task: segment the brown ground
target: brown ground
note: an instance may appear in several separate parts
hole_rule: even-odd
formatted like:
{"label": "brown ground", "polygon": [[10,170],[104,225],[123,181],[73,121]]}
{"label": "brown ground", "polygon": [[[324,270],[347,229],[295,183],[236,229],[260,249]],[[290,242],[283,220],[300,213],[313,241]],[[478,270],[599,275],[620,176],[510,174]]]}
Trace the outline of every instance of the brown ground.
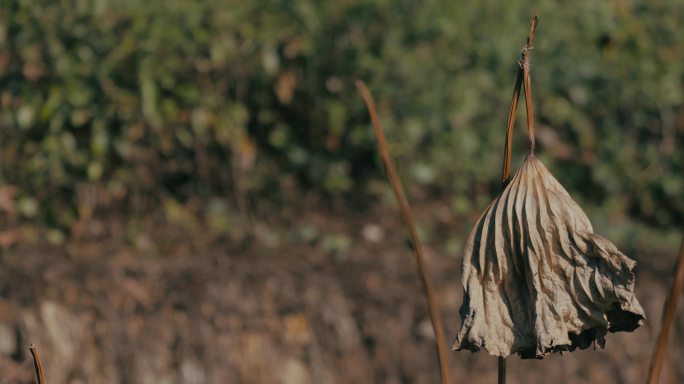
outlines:
{"label": "brown ground", "polygon": [[[256,223],[254,241],[236,241],[225,238],[202,239],[202,231],[160,226],[130,242],[122,235],[74,241],[62,247],[20,246],[4,250],[0,262],[0,383],[32,383],[31,342],[41,352],[49,383],[438,383],[438,369],[429,319],[414,263],[396,214],[390,210],[362,215],[322,210],[304,214],[293,223]],[[671,281],[674,252],[664,255],[640,254],[637,275],[637,294],[648,316],[647,324],[631,334],[608,334],[606,350],[586,350],[534,360],[508,359],[509,383],[643,383],[666,290]],[[460,259],[445,255],[441,248],[428,243],[428,261],[440,298],[449,346],[460,325],[458,310],[461,302]],[[496,360],[482,353],[453,352],[450,357],[455,383],[496,383]],[[681,306],[662,383],[684,382],[683,348],[684,318]],[[301,236],[305,226],[317,233]]]}

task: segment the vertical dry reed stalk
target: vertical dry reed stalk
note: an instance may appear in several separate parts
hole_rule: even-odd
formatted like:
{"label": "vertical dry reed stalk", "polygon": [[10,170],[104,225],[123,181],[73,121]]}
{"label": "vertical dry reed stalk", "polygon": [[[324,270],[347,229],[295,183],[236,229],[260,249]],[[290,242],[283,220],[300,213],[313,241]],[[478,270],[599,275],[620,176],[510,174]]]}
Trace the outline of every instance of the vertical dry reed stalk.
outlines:
{"label": "vertical dry reed stalk", "polygon": [[45,384],[46,382],[44,378],[43,369],[42,364],[40,358],[36,349],[32,344],[29,349],[32,355],[34,362],[34,367],[36,372],[37,382],[39,384]]}
{"label": "vertical dry reed stalk", "polygon": [[[533,45],[534,37],[538,22],[538,18],[535,14],[530,23],[530,29],[525,47],[523,49],[516,77],[513,95],[508,115],[503,163],[502,168],[502,191],[507,185],[510,180],[510,176],[512,145],[512,137],[521,85],[524,79],[527,114],[528,132],[530,143],[530,153],[534,153],[534,129],[531,93],[531,84],[529,72],[530,68],[530,56]],[[506,384],[506,358],[498,356],[498,384]]]}
{"label": "vertical dry reed stalk", "polygon": [[660,373],[665,357],[667,349],[667,344],[674,321],[675,316],[682,289],[684,285],[684,236],[680,248],[675,278],[672,285],[669,295],[665,302],[660,331],[657,342],[652,355],[647,382],[649,384],[658,384]]}
{"label": "vertical dry reed stalk", "polygon": [[506,137],[502,170],[502,184],[504,188],[510,180],[511,159],[512,145],[512,136],[517,108],[523,76],[522,68],[519,68],[516,78],[513,95],[508,115]]}
{"label": "vertical dry reed stalk", "polygon": [[439,311],[431,281],[427,269],[423,247],[417,232],[411,209],[402,187],[388,147],[376,109],[375,103],[370,92],[361,80],[357,80],[356,84],[369,112],[383,163],[387,173],[390,184],[398,202],[400,215],[412,241],[414,254],[416,260],[421,281],[425,291],[430,317],[435,334],[442,384],[447,384],[451,383],[448,365],[448,354]]}

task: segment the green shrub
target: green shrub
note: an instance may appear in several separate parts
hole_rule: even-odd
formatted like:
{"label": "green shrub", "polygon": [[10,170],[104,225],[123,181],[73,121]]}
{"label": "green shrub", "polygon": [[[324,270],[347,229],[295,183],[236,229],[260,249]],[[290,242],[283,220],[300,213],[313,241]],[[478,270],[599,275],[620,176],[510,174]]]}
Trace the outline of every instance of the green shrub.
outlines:
{"label": "green shrub", "polygon": [[[291,1],[62,1],[18,0],[0,10],[0,181],[19,186],[24,215],[51,226],[69,227],[77,218],[119,204],[134,213],[161,203],[165,196],[180,200],[226,195],[236,204],[242,193],[252,204],[283,203],[279,190],[285,180],[296,180],[299,187],[351,202],[373,198],[369,182],[383,177],[365,109],[353,85],[353,79],[364,78],[377,96],[393,150],[409,183],[431,193],[432,198],[451,199],[454,210],[463,213],[465,200],[476,210],[496,191],[506,114],[515,73],[515,64],[531,11],[522,1],[472,3],[350,0],[345,2]],[[684,109],[682,105],[684,30],[678,26],[683,4],[580,2],[569,8],[540,0],[535,7],[541,18],[533,61],[533,78],[538,120],[539,152],[560,180],[579,197],[661,226],[683,222],[684,154],[676,149],[684,135]],[[518,134],[513,158],[522,159],[525,134]]]}

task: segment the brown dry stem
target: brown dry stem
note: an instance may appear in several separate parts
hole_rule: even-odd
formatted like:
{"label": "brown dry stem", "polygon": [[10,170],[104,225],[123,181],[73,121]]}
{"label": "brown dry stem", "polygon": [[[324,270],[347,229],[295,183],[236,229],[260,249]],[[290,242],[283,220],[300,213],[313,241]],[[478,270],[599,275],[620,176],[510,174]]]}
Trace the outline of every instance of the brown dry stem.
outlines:
{"label": "brown dry stem", "polygon": [[397,199],[399,206],[400,215],[405,226],[410,235],[413,246],[414,254],[418,266],[418,270],[425,292],[430,316],[435,333],[441,379],[441,384],[447,384],[451,383],[448,365],[448,353],[439,311],[431,281],[427,269],[423,247],[417,232],[411,209],[402,187],[388,147],[376,109],[375,103],[372,96],[362,80],[357,80],[356,84],[369,112],[382,159],[387,173],[390,184]]}
{"label": "brown dry stem", "polygon": [[[510,107],[508,116],[502,176],[502,184],[505,187],[510,179],[511,157],[512,147],[512,137],[520,91],[524,78],[526,78],[526,103],[527,105],[528,133],[530,140],[531,154],[534,150],[534,118],[532,112],[531,85],[529,77],[530,61],[530,57],[538,21],[536,14],[532,19],[530,25],[530,30],[526,44],[522,52]],[[527,68],[527,75],[525,75],[525,68]],[[531,89],[528,93],[527,89]]]}
{"label": "brown dry stem", "polygon": [[661,328],[656,345],[652,355],[647,383],[650,384],[658,384],[660,373],[665,357],[667,349],[667,345],[676,313],[677,307],[684,284],[684,237],[683,237],[679,255],[675,278],[668,297],[665,303],[664,308],[663,316],[661,324]]}
{"label": "brown dry stem", "polygon": [[[534,153],[535,142],[534,139],[534,119],[532,111],[531,88],[531,84],[529,71],[530,67],[530,56],[533,46],[534,36],[538,22],[538,18],[535,14],[530,23],[530,29],[527,40],[526,45],[523,50],[521,60],[517,74],[512,98],[508,116],[504,154],[504,159],[502,169],[502,189],[505,189],[510,179],[511,158],[512,146],[512,137],[521,85],[524,78],[527,113],[528,132],[530,143],[530,153]],[[498,384],[506,384],[506,362],[505,357],[498,357]]]}
{"label": "brown dry stem", "polygon": [[40,358],[36,349],[32,344],[29,349],[32,355],[34,362],[34,367],[36,372],[37,382],[39,384],[45,384],[46,382],[44,377],[42,364]]}
{"label": "brown dry stem", "polygon": [[506,358],[504,357],[498,357],[498,381],[497,379],[498,384],[505,384],[506,382]]}
{"label": "brown dry stem", "polygon": [[510,179],[511,158],[512,146],[512,136],[520,91],[522,83],[523,73],[521,68],[518,69],[512,100],[509,111],[507,125],[506,138],[504,152],[504,157],[502,169],[502,185],[506,186]]}
{"label": "brown dry stem", "polygon": [[531,22],[530,34],[528,38],[526,46],[523,50],[522,55],[522,64],[524,89],[526,105],[527,122],[530,150],[530,154],[534,154],[535,148],[534,123],[534,119],[531,82],[530,74],[531,66],[530,62],[531,60],[531,51],[533,48],[533,41],[534,35],[538,21],[538,17],[535,15]]}

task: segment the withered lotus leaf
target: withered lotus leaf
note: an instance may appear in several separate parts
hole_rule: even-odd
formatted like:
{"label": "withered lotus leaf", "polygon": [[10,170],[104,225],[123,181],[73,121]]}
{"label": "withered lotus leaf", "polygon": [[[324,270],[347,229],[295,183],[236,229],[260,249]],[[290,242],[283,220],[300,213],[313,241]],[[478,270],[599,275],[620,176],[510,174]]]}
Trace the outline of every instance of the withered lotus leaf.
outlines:
{"label": "withered lotus leaf", "polygon": [[608,240],[595,234],[588,218],[563,187],[534,155],[529,155],[501,195],[490,204],[473,229],[466,244],[463,267],[464,301],[461,308],[462,326],[453,348],[475,351],[483,349],[492,355],[505,357],[518,352],[522,358],[540,358],[551,352],[570,351],[597,343],[603,348],[606,331],[633,331],[643,322],[644,313],[634,294],[634,275],[632,271],[636,263],[622,253]]}

